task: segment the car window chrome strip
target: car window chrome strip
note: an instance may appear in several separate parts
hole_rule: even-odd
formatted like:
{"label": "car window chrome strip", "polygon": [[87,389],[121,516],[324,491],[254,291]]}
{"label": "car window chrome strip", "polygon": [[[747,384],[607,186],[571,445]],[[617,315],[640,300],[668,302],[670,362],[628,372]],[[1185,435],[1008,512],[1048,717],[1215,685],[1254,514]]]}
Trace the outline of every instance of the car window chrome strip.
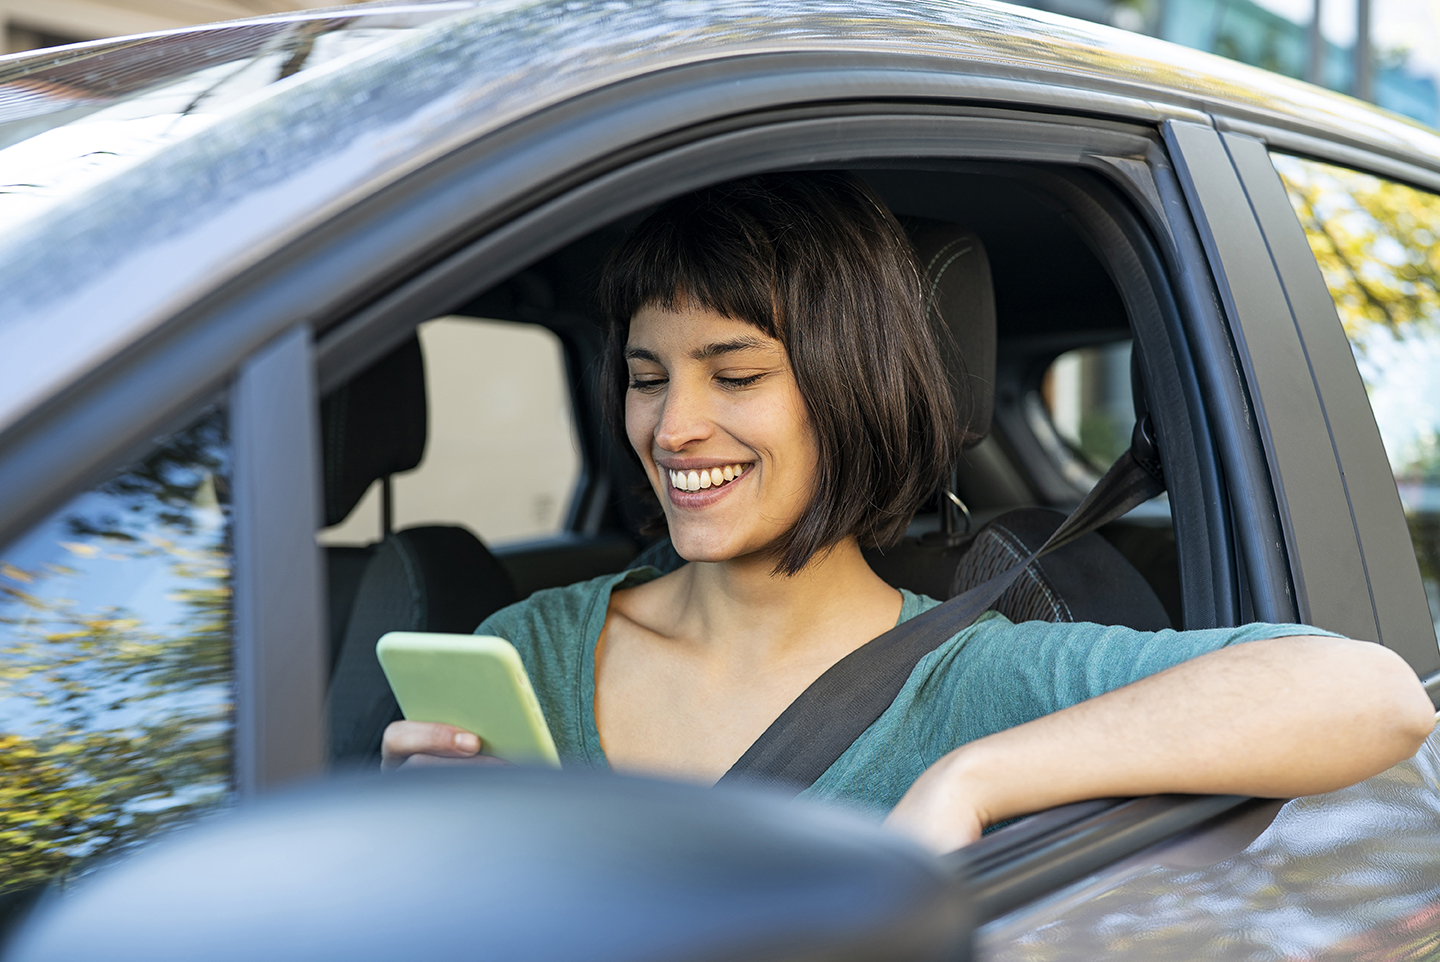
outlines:
{"label": "car window chrome strip", "polygon": [[291,329],[244,363],[232,387],[230,407],[234,464],[235,560],[235,784],[241,797],[251,796],[297,778],[322,772],[325,761],[324,691],[328,647],[321,604],[324,583],[315,532],[319,529],[320,447],[312,345],[309,329],[302,325]]}
{"label": "car window chrome strip", "polygon": [[1205,796],[1161,795],[1123,800],[1099,800],[1068,805],[1031,817],[1042,821],[1038,828],[1028,825],[1030,818],[996,831],[968,847],[943,857],[948,870],[969,879],[981,923],[998,917],[1038,897],[1060,889],[1118,861],[1225,814],[1251,801],[1248,797],[1228,795]]}

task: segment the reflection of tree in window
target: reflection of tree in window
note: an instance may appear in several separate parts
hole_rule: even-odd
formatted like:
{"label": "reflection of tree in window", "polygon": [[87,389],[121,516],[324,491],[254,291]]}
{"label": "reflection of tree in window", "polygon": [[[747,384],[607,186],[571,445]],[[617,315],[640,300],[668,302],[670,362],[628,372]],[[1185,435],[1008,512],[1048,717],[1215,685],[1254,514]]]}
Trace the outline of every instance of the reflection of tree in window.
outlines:
{"label": "reflection of tree in window", "polygon": [[1348,169],[1277,155],[1273,158],[1331,293],[1367,389],[1406,512],[1415,549],[1435,619],[1440,624],[1440,262],[1440,196]]}
{"label": "reflection of tree in window", "polygon": [[231,682],[231,581],[227,443],[223,418],[216,413],[183,433],[143,463],[74,500],[0,553],[0,892],[23,889],[71,871],[85,859],[119,851],[143,836],[226,798],[230,784]]}

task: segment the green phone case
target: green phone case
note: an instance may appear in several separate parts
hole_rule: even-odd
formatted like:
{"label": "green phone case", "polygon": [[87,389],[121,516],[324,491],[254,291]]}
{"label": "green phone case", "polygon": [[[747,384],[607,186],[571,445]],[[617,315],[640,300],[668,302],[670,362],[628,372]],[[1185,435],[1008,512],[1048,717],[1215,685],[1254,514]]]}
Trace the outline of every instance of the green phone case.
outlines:
{"label": "green phone case", "polygon": [[376,646],[377,656],[406,719],[449,724],[471,731],[482,739],[482,752],[516,763],[559,766],[559,758],[553,740],[518,653],[509,642],[499,637],[417,632],[390,632],[381,637]]}

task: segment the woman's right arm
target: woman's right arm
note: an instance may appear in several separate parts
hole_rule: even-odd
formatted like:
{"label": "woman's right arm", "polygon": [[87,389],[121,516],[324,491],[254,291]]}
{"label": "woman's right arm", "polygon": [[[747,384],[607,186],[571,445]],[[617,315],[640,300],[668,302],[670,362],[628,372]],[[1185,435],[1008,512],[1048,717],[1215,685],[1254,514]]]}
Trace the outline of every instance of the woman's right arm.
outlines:
{"label": "woman's right arm", "polygon": [[480,755],[481,740],[472,733],[450,725],[402,720],[388,724],[382,739],[382,771],[391,771],[403,765],[441,765],[495,763],[499,759]]}

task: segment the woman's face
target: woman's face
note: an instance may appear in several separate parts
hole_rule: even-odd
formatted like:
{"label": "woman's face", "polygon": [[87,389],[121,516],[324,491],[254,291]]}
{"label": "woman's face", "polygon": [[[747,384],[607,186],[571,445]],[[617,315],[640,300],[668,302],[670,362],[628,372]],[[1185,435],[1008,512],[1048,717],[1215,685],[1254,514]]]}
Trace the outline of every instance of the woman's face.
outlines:
{"label": "woman's face", "polygon": [[674,549],[687,560],[715,562],[741,557],[767,548],[794,525],[812,497],[817,461],[817,446],[789,360],[782,344],[747,323],[701,309],[673,312],[647,305],[632,317],[625,353],[629,376],[625,410],[627,437],[640,458],[662,503]]}

